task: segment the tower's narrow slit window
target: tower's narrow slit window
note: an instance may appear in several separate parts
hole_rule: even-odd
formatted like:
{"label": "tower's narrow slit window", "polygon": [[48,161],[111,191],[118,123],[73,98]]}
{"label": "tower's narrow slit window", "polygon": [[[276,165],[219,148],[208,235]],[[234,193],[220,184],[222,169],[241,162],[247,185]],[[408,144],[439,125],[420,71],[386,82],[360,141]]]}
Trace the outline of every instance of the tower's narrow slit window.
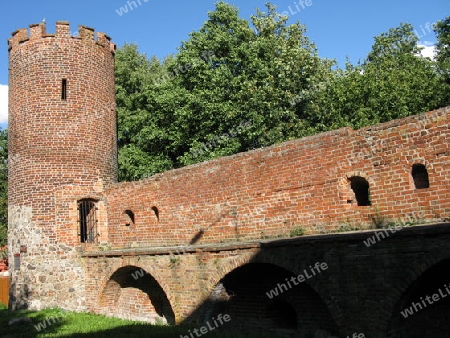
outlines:
{"label": "tower's narrow slit window", "polygon": [[62,100],[66,100],[67,98],[67,79],[62,79],[61,88],[61,98]]}
{"label": "tower's narrow slit window", "polygon": [[85,199],[78,201],[79,227],[79,234],[81,243],[95,243],[98,235],[97,232],[97,222],[98,224],[97,215],[97,210],[96,201],[91,199]]}

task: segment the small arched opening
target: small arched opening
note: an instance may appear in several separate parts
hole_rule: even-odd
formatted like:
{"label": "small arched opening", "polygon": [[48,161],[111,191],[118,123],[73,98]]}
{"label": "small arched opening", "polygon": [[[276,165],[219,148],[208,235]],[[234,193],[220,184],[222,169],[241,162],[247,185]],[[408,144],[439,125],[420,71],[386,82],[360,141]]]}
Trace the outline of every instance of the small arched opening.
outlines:
{"label": "small arched opening", "polygon": [[129,209],[128,209],[124,211],[125,219],[125,224],[126,226],[130,226],[135,224],[135,215],[133,211]]}
{"label": "small arched opening", "polygon": [[429,188],[429,177],[428,172],[425,165],[421,164],[414,164],[412,167],[411,173],[414,183],[415,189],[420,189]]}
{"label": "small arched opening", "polygon": [[371,205],[370,196],[370,187],[369,183],[364,177],[358,176],[353,176],[349,178],[350,184],[350,186],[354,193],[356,201],[358,206],[369,206]]}

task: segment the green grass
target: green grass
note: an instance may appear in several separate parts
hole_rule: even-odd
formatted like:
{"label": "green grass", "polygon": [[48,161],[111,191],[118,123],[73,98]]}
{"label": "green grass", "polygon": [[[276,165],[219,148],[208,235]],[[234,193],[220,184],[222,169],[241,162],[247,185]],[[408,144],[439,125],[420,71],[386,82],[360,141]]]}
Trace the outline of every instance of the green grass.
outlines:
{"label": "green grass", "polygon": [[296,237],[303,236],[305,233],[306,232],[304,228],[300,226],[295,226],[297,227],[292,228],[290,232],[290,237]]}
{"label": "green grass", "polygon": [[[0,304],[0,337],[106,337],[110,338],[119,337],[144,337],[161,338],[186,336],[190,337],[188,330],[192,330],[192,327],[182,326],[159,326],[141,322],[136,322],[86,313],[65,312],[64,310],[56,309],[48,309],[40,311],[8,311],[4,306]],[[214,332],[205,333],[205,338],[216,338],[263,337],[274,337],[274,335],[263,336],[259,335],[243,335],[238,333]],[[33,324],[22,323],[11,326],[8,325],[9,320],[20,317],[27,317],[31,319]],[[39,332],[35,327],[44,322],[47,324],[45,329],[41,327]]]}

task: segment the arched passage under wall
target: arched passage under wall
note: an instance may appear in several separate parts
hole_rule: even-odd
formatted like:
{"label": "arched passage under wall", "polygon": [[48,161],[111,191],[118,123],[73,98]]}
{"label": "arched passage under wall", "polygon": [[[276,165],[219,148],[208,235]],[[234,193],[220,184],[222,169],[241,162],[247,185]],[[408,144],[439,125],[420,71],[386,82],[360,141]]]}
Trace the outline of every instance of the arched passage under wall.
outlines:
{"label": "arched passage under wall", "polygon": [[230,329],[235,329],[244,332],[254,333],[259,330],[273,333],[300,334],[300,336],[314,336],[316,332],[321,331],[336,333],[337,328],[326,305],[317,293],[305,282],[294,284],[290,278],[298,276],[285,269],[275,265],[266,263],[248,263],[226,274],[215,287],[205,305],[205,311],[204,322],[216,317],[220,314],[230,316],[231,320],[227,324]]}
{"label": "arched passage under wall", "polygon": [[435,265],[422,274],[419,278],[408,287],[394,309],[392,317],[388,327],[387,337],[403,338],[436,337],[450,337],[450,323],[448,319],[450,318],[450,259],[447,259]]}
{"label": "arched passage under wall", "polygon": [[127,266],[119,269],[112,274],[101,294],[100,303],[100,310],[103,314],[121,318],[146,321],[153,323],[164,323],[175,324],[175,316],[166,294],[154,277],[140,267],[132,266]]}

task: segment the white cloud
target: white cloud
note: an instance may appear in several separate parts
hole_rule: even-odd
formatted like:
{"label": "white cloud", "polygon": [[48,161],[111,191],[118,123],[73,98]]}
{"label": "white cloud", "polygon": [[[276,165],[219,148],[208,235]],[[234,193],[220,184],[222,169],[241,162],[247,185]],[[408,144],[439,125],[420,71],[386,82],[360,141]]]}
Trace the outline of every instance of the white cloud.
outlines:
{"label": "white cloud", "polygon": [[8,123],[8,85],[4,85],[0,84],[0,123]]}
{"label": "white cloud", "polygon": [[420,53],[421,53],[421,56],[426,57],[430,57],[433,61],[435,56],[436,46],[434,45],[430,45],[429,43],[425,42],[425,44],[421,45],[423,44],[418,45],[418,46],[423,48]]}
{"label": "white cloud", "polygon": [[435,46],[436,42],[434,41],[422,41],[418,44],[421,46]]}

